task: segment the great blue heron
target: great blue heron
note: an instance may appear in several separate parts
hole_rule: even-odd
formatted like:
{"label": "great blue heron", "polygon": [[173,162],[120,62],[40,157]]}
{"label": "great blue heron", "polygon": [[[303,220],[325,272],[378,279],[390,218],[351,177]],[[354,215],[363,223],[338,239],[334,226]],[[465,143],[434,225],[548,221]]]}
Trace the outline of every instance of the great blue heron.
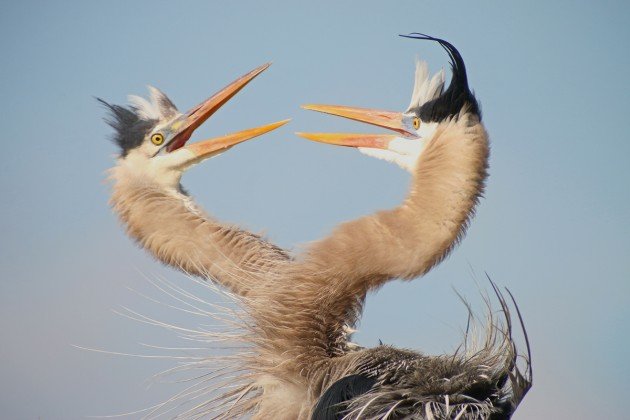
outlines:
{"label": "great blue heron", "polygon": [[367,292],[395,278],[411,279],[424,274],[445,257],[463,236],[484,187],[489,151],[487,134],[482,124],[478,103],[469,88],[464,63],[457,49],[444,40],[413,33],[409,37],[436,41],[449,53],[453,75],[449,87],[444,91],[444,72],[429,77],[426,64],[418,62],[411,104],[403,113],[337,106],[310,105],[305,108],[358,120],[395,131],[393,135],[299,133],[308,139],[358,148],[362,153],[396,163],[414,176],[410,191],[401,206],[339,225],[329,236],[310,245],[302,255],[294,256],[257,235],[219,222],[202,212],[180,186],[180,176],[188,166],[247,139],[280,126],[281,122],[184,147],[193,130],[234,94],[267,66],[256,68],[183,116],[165,95],[152,88],[152,103],[133,96],[131,108],[108,105],[121,154],[110,175],[113,180],[112,205],[133,238],[160,260],[193,275],[212,280],[228,289],[246,310],[245,333],[239,338],[249,344],[249,351],[231,359],[240,373],[217,399],[200,404],[186,413],[196,418],[212,414],[225,419],[249,414],[258,419],[324,419],[357,418],[424,419],[508,419],[532,384],[528,355],[525,370],[519,369],[508,304],[495,286],[505,319],[490,319],[485,340],[475,346],[465,345],[452,355],[432,356],[384,345],[365,349],[350,342],[352,327],[359,319]]}

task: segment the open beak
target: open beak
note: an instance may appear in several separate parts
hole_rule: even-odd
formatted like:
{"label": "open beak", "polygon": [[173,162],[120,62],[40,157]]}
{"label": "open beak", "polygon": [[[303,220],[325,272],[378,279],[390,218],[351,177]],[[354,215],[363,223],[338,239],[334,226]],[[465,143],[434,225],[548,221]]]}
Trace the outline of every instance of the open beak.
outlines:
{"label": "open beak", "polygon": [[229,148],[239,143],[249,140],[278,128],[284,125],[291,120],[287,119],[270,124],[249,129],[199,142],[193,143],[183,148],[193,153],[196,159],[202,159],[222,150]]}
{"label": "open beak", "polygon": [[404,123],[403,114],[398,112],[387,111],[363,108],[331,105],[303,105],[302,108],[338,116],[366,123],[391,130],[399,134],[367,134],[345,133],[310,133],[298,132],[296,134],[309,140],[331,144],[352,147],[359,147],[383,149],[387,149],[391,141],[402,136],[403,137],[413,139],[417,138],[416,133]]}
{"label": "open beak", "polygon": [[274,123],[241,131],[223,136],[186,145],[193,132],[230,99],[252,80],[269,67],[272,63],[266,63],[242,76],[200,104],[172,123],[169,128],[175,134],[172,139],[164,148],[169,153],[177,151],[180,156],[187,156],[187,161],[182,163],[195,163],[240,143],[271,131],[285,124],[291,120],[284,120]]}

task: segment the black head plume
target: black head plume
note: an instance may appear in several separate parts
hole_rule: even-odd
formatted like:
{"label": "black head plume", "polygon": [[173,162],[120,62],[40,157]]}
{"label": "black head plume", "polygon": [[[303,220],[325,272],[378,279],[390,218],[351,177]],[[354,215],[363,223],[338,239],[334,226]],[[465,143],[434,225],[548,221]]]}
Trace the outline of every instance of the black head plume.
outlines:
{"label": "black head plume", "polygon": [[420,106],[417,111],[420,118],[424,121],[438,122],[455,115],[459,113],[464,106],[468,106],[468,110],[475,115],[481,120],[481,113],[479,105],[474,95],[469,89],[466,70],[464,62],[458,50],[450,43],[444,40],[420,33],[412,33],[407,35],[399,35],[402,37],[415,39],[436,41],[446,50],[450,57],[452,73],[452,78],[448,88],[439,97]]}
{"label": "black head plume", "polygon": [[157,123],[158,119],[150,119],[142,118],[134,107],[126,107],[110,104],[100,98],[96,98],[100,103],[106,107],[109,112],[109,116],[104,121],[114,129],[113,141],[121,148],[121,157],[125,157],[130,150],[140,146],[148,132],[150,132]]}

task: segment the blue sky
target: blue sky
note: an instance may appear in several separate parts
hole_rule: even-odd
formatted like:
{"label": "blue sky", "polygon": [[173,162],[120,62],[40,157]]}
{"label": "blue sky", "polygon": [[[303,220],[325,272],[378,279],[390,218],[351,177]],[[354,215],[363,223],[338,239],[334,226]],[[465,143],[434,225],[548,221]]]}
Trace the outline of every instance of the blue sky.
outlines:
{"label": "blue sky", "polygon": [[163,89],[181,109],[187,109],[243,73],[269,60],[275,63],[196,133],[197,140],[290,117],[291,124],[192,169],[182,182],[200,204],[217,217],[269,235],[277,244],[294,249],[327,233],[336,224],[401,202],[410,179],[402,170],[349,150],[312,144],[294,136],[292,131],[345,131],[370,130],[362,125],[299,110],[302,103],[333,103],[401,110],[409,103],[416,55],[427,61],[434,72],[448,63],[443,50],[429,43],[400,39],[396,34],[419,31],[446,38],[459,48],[468,66],[470,82],[480,100],[493,146],[488,189],[465,240],[446,261],[425,277],[409,283],[394,282],[369,298],[357,341],[370,346],[383,342],[435,353],[454,349],[466,312],[451,289],[455,287],[481,308],[475,278],[483,284],[484,271],[515,294],[525,318],[534,352],[535,385],[514,418],[621,418],[630,366],[628,360],[630,309],[630,140],[626,123],[630,110],[630,46],[629,7],[626,2],[514,2],[317,1],[15,2],[0,5],[0,87],[2,126],[0,225],[0,413],[12,419],[68,419],[133,411],[161,401],[177,389],[172,383],[147,386],[147,378],[174,362],[135,359],[77,350],[72,344],[135,353],[145,351],[138,343],[172,346],[181,344],[171,335],[113,314],[121,304],[179,324],[192,321],[139,298],[127,287],[159,295],[147,280],[161,276],[183,287],[192,282],[176,272],[160,266],[126,238],[107,204],[109,190],[105,174],[116,152],[94,96],[122,104],[128,94],[145,94],[147,83]]}

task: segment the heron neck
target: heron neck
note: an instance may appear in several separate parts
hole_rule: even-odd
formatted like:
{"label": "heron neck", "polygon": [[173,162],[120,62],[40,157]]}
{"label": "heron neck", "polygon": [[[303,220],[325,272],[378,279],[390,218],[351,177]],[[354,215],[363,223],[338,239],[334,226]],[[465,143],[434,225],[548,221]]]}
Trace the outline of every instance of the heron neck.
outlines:
{"label": "heron neck", "polygon": [[403,203],[394,209],[380,212],[341,225],[328,237],[314,244],[309,251],[309,262],[328,267],[327,272],[333,272],[347,279],[348,284],[365,285],[365,278],[381,278],[378,283],[394,277],[409,279],[425,273],[447,255],[463,236],[478,201],[483,192],[489,154],[488,138],[484,128],[475,117],[469,114],[464,114],[455,119],[439,124],[433,136],[429,139],[416,167],[410,190]]}
{"label": "heron neck", "polygon": [[233,226],[221,223],[208,215],[187,195],[182,192],[178,181],[175,185],[155,182],[152,176],[132,166],[121,164],[112,169],[110,178],[114,181],[110,203],[125,226],[129,235],[160,261],[190,274],[215,281],[238,295],[245,295],[269,273],[275,266],[284,262],[289,258],[285,252],[259,236]]}
{"label": "heron neck", "polygon": [[[303,361],[299,366],[308,372],[310,364],[334,355],[345,354],[349,339],[348,326],[352,327],[360,316],[364,299],[369,290],[377,288],[393,278],[411,279],[424,274],[445,257],[463,236],[476,204],[483,191],[489,153],[488,139],[484,127],[471,115],[460,115],[459,118],[440,124],[419,159],[409,193],[401,205],[391,210],[383,211],[340,225],[327,237],[313,244],[297,265],[293,267],[292,279],[279,293],[278,306],[283,306],[282,311],[291,314],[283,326],[281,333],[290,335],[292,331],[308,331],[312,333],[284,340],[291,348],[283,349]],[[275,313],[281,310],[274,306]]]}

